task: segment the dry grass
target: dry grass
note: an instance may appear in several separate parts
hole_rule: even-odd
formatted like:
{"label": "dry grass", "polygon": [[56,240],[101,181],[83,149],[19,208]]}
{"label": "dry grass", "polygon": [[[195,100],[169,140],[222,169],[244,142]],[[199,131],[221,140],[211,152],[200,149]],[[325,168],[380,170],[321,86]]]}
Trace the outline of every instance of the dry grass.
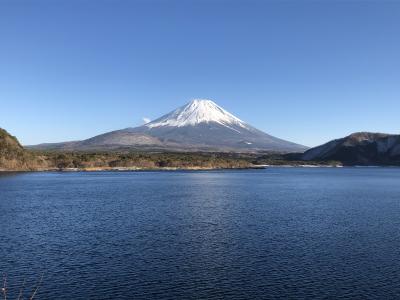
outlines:
{"label": "dry grass", "polygon": [[[3,276],[3,284],[1,290],[3,300],[7,300],[8,298],[8,293],[7,276],[5,273]],[[27,299],[32,300],[34,299],[37,294],[40,287],[41,286],[44,274],[42,274],[40,278],[36,284],[32,293]],[[18,297],[17,300],[23,300],[24,298],[24,292],[26,280],[24,279],[23,283],[19,291]]]}

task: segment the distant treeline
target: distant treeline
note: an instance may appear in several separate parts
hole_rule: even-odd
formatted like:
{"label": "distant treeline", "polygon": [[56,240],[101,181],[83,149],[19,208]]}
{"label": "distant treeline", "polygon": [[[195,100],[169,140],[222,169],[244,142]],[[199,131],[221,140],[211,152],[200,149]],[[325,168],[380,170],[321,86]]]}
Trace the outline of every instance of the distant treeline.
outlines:
{"label": "distant treeline", "polygon": [[[28,150],[23,148],[15,137],[12,136],[2,129],[0,129],[0,170],[6,170],[23,171],[81,169],[81,170],[114,169],[122,168],[131,169],[213,169],[250,168],[262,165],[299,165],[306,164],[300,159],[298,154],[243,153],[177,152],[124,151],[120,152],[74,152],[42,151]],[[318,162],[305,162],[308,164],[321,164]],[[335,164],[335,162],[326,162],[323,164]]]}
{"label": "distant treeline", "polygon": [[251,166],[251,162],[233,155],[220,153],[152,153],[130,152],[123,153],[113,152],[57,152],[37,152],[37,154],[45,160],[47,166],[61,169],[72,168],[84,169],[99,168],[138,168],[147,169],[170,168],[206,168],[210,169],[217,168],[245,168]]}

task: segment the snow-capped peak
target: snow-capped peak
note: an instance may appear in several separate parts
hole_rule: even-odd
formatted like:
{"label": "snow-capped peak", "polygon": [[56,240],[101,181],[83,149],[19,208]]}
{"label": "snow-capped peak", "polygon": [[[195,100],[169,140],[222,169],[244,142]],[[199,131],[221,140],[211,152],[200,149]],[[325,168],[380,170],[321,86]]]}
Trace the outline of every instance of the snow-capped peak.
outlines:
{"label": "snow-capped peak", "polygon": [[193,126],[202,123],[207,123],[214,122],[232,129],[230,126],[235,125],[244,128],[249,127],[243,121],[226,111],[211,100],[205,99],[195,99],[187,104],[156,120],[145,125],[150,128],[165,126],[176,126],[174,127]]}

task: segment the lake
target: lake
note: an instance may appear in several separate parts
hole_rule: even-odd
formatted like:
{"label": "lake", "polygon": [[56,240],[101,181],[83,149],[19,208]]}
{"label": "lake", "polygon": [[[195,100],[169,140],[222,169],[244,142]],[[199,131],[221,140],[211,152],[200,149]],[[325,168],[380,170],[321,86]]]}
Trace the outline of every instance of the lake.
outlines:
{"label": "lake", "polygon": [[7,274],[9,299],[16,299],[25,278],[25,295],[29,295],[43,273],[43,280],[35,299],[326,299],[392,299],[400,297],[400,168],[270,168],[265,170],[145,172],[0,173],[0,272]]}

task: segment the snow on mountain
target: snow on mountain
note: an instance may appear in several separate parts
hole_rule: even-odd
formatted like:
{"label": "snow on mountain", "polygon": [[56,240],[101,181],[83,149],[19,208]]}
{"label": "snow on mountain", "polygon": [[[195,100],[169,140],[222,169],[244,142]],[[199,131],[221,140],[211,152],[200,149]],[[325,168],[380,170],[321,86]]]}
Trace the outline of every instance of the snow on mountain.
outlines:
{"label": "snow on mountain", "polygon": [[127,128],[106,133],[83,141],[79,141],[72,144],[62,143],[43,147],[56,149],[81,150],[117,149],[124,148],[183,151],[210,151],[249,152],[266,151],[289,152],[303,152],[306,147],[274,137],[251,126],[225,110],[212,101],[204,99],[196,99],[183,106],[155,120],[134,128]]}
{"label": "snow on mountain", "polygon": [[145,125],[149,128],[153,128],[167,126],[180,127],[197,125],[201,123],[209,123],[214,122],[236,131],[238,131],[230,126],[233,125],[248,129],[250,127],[244,122],[219,106],[211,100],[205,99],[196,99],[183,106],[156,120]]}

